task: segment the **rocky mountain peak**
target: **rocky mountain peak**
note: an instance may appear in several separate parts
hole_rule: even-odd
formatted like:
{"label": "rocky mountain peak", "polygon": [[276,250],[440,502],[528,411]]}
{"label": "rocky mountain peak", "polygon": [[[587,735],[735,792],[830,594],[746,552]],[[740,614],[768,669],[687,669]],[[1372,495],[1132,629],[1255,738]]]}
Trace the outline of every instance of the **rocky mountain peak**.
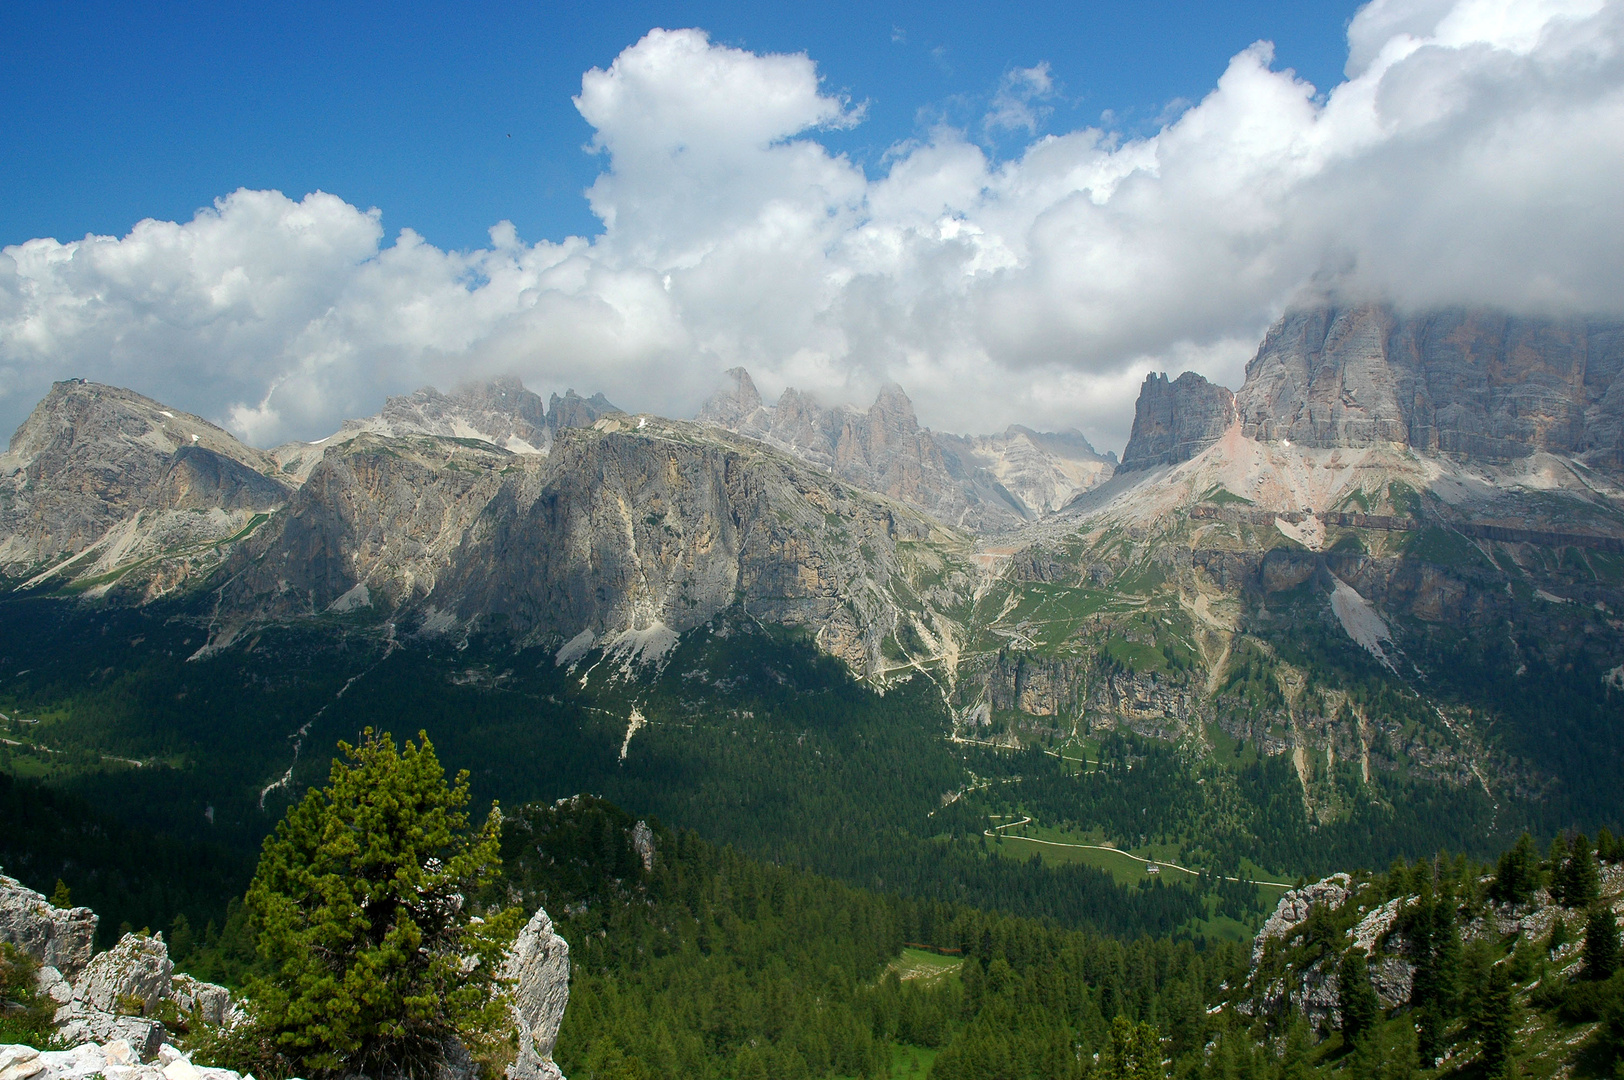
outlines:
{"label": "rocky mountain peak", "polygon": [[[132,391],[77,379],[56,383],[13,436],[8,449],[0,458],[0,572],[14,577],[83,553],[102,541],[116,524],[139,512],[146,512],[148,529],[156,527],[165,512],[216,508],[228,512],[215,523],[234,532],[243,525],[237,516],[270,509],[286,500],[287,488],[274,478],[275,462],[201,417],[173,410]],[[181,547],[203,541],[195,515],[164,519],[193,539],[169,538]]]}
{"label": "rocky mountain peak", "polygon": [[696,418],[701,423],[712,423],[730,430],[737,430],[750,423],[763,408],[762,399],[747,369],[736,366],[723,373],[727,383],[704,403]]}
{"label": "rocky mountain peak", "polygon": [[1323,448],[1396,445],[1490,462],[1506,462],[1540,452],[1591,455],[1596,464],[1618,463],[1624,419],[1624,321],[1575,317],[1521,317],[1499,311],[1451,309],[1406,313],[1381,303],[1345,307],[1323,305],[1290,312],[1272,327],[1247,369],[1245,384],[1235,400],[1247,436]]}
{"label": "rocky mountain peak", "polygon": [[1188,460],[1218,440],[1235,418],[1235,396],[1226,388],[1212,383],[1194,372],[1185,372],[1170,383],[1165,374],[1153,373],[1147,376],[1138,398],[1131,435],[1118,471],[1131,471]]}
{"label": "rocky mountain peak", "polygon": [[612,403],[601,393],[595,393],[589,398],[580,397],[572,387],[562,398],[555,393],[550,395],[547,413],[547,424],[551,431],[556,432],[564,428],[579,427],[590,427],[599,419],[607,415],[625,412]]}
{"label": "rocky mountain peak", "polygon": [[868,413],[871,418],[883,418],[887,426],[901,433],[912,433],[920,430],[913,403],[901,386],[895,383],[890,383],[882,387]]}
{"label": "rocky mountain peak", "polygon": [[788,387],[773,406],[764,405],[746,369],[736,367],[726,373],[727,382],[702,408],[697,419],[767,443],[835,473],[840,478],[923,509],[948,523],[978,531],[1003,531],[1064,506],[1071,498],[1109,478],[1115,460],[1100,455],[1076,432],[1058,435],[1012,426],[1000,435],[969,437],[936,433],[920,426],[912,401],[899,384],[883,386],[869,409],[825,407],[803,391]]}

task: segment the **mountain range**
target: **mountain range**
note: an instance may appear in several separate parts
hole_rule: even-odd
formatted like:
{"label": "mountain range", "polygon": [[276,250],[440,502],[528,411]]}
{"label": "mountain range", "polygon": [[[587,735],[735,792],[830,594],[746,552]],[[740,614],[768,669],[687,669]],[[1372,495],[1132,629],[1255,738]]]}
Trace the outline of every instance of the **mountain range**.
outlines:
{"label": "mountain range", "polygon": [[251,647],[267,627],[319,627],[396,644],[495,637],[547,652],[561,669],[610,661],[629,678],[659,670],[678,643],[734,614],[799,635],[878,691],[923,679],[948,709],[952,740],[1083,755],[1111,732],[1177,748],[1216,805],[1261,769],[1299,801],[1310,828],[1350,827],[1360,814],[1445,799],[1476,830],[1616,815],[1606,794],[1624,759],[1615,695],[1624,680],[1624,322],[1366,305],[1293,310],[1270,329],[1234,393],[1193,373],[1146,378],[1120,464],[1074,432],[951,436],[922,429],[902,388],[886,387],[867,410],[824,406],[792,388],[768,406],[743,368],[689,421],[623,412],[601,396],[542,399],[512,379],[445,392],[424,388],[318,442],[255,450],[214,425],[125,390],[72,380],[55,385],[0,456],[0,567],[16,594],[99,608],[154,607],[197,627],[195,658]]}

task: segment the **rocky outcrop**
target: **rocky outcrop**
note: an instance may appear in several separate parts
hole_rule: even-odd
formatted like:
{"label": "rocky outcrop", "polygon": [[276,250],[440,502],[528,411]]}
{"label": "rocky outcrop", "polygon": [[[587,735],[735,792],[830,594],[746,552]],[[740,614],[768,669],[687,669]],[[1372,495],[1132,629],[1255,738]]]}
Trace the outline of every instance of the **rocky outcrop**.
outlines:
{"label": "rocky outcrop", "polygon": [[392,439],[364,436],[330,452],[289,505],[235,554],[223,595],[225,609],[260,619],[367,610],[430,626],[498,620],[513,634],[608,645],[623,638],[643,651],[742,603],[757,618],[811,629],[825,649],[865,671],[880,663],[880,643],[896,626],[899,603],[892,579],[910,572],[902,545],[959,542],[921,513],[853,488],[764,447],[696,425],[609,416],[590,429],[562,430],[549,457],[514,455],[488,445],[427,438]]}
{"label": "rocky outcrop", "polygon": [[117,1041],[139,1061],[157,1054],[166,1032],[156,1015],[169,1003],[183,1015],[216,1025],[225,1023],[233,1013],[229,990],[174,971],[162,935],[125,934],[111,950],[95,955],[93,942],[98,918],[89,908],[57,909],[39,894],[0,874],[0,940],[12,944],[40,964],[36,977],[36,991],[57,1004],[54,1020],[60,1040],[68,1044]]}
{"label": "rocky outcrop", "polygon": [[26,1045],[0,1045],[0,1080],[165,1080],[241,1080],[235,1071],[193,1065],[185,1055],[171,1045],[162,1044],[146,1059],[124,1039],[110,1039],[103,1043],[85,1042],[70,1050],[42,1052]]}
{"label": "rocky outcrop", "polygon": [[393,438],[424,436],[478,440],[515,454],[547,454],[557,431],[565,428],[589,427],[601,417],[622,412],[600,393],[584,399],[571,388],[563,397],[553,394],[548,402],[523,386],[519,379],[511,376],[466,384],[447,394],[428,386],[409,394],[387,398],[383,410],[372,416],[346,422],[337,433],[316,442],[283,444],[270,452],[287,478],[303,483],[327,453],[365,435]]}
{"label": "rocky outcrop", "polygon": [[176,974],[161,934],[147,936],[127,933],[113,948],[94,957],[75,981],[70,995],[54,1016],[60,1038],[70,1045],[88,1040],[100,1043],[121,1039],[134,1049],[139,1058],[146,1061],[157,1054],[167,1032],[158,1017],[169,1006],[192,1020],[215,1025],[227,1023],[234,1017],[229,990],[182,974]]}
{"label": "rocky outcrop", "polygon": [[1340,907],[1350,896],[1351,879],[1346,873],[1339,873],[1297,889],[1290,890],[1281,896],[1274,911],[1265,922],[1254,940],[1252,955],[1254,965],[1262,956],[1267,942],[1271,940],[1285,940],[1299,926],[1306,922],[1316,905],[1334,909]]}
{"label": "rocky outcrop", "polygon": [[[97,1074],[129,1080],[240,1080],[234,1071],[198,1067],[165,1041],[167,1031],[158,1017],[173,1010],[193,1024],[230,1025],[242,1019],[226,989],[174,971],[162,935],[127,934],[111,949],[74,966],[77,948],[64,955],[60,945],[73,935],[51,934],[52,915],[37,911],[38,895],[0,876],[0,912],[12,917],[0,926],[23,931],[7,939],[38,959],[62,960],[78,975],[71,988],[54,965],[39,968],[37,989],[60,1005],[55,1015],[56,1039],[74,1050],[42,1053],[28,1046],[0,1045],[0,1080],[88,1080]],[[510,1080],[564,1080],[551,1058],[569,994],[569,951],[544,909],[538,909],[506,954],[500,974],[510,987],[510,1012],[519,1039],[517,1060],[506,1071]],[[438,1074],[442,1080],[470,1080],[477,1072],[465,1048],[453,1039]],[[87,924],[93,934],[96,916],[82,908],[72,910],[74,931]],[[653,860],[653,836],[642,822],[643,838],[646,864]]]}
{"label": "rocky outcrop", "polygon": [[764,404],[746,369],[734,368],[725,373],[729,384],[705,403],[696,419],[762,441],[825,468],[842,479],[922,509],[945,522],[981,532],[1006,530],[1064,506],[1072,497],[1109,479],[1115,460],[1097,453],[1079,433],[1040,433],[1013,425],[1000,435],[972,437],[939,434],[919,426],[910,398],[895,384],[882,389],[869,409],[825,408],[809,396],[790,387],[772,407]]}
{"label": "rocky outcrop", "polygon": [[510,948],[501,976],[512,981],[512,1016],[519,1040],[518,1056],[505,1072],[509,1080],[562,1080],[562,1075],[551,1059],[567,1003],[569,990],[569,951],[567,943],[554,932],[552,923],[545,910],[538,909]]}
{"label": "rocky outcrop", "polygon": [[1247,436],[1315,447],[1360,447],[1388,443],[1497,463],[1541,452],[1570,455],[1591,454],[1604,463],[1617,464],[1624,422],[1624,322],[1575,318],[1522,318],[1488,310],[1449,310],[1404,314],[1386,305],[1322,306],[1290,313],[1272,327],[1248,368],[1236,405]]}
{"label": "rocky outcrop", "polygon": [[1194,372],[1185,372],[1170,383],[1164,373],[1147,375],[1137,400],[1132,431],[1118,471],[1129,472],[1188,460],[1215,443],[1235,418],[1235,396],[1227,389],[1212,383]]}
{"label": "rocky outcrop", "polygon": [[7,876],[0,875],[0,942],[8,943],[27,954],[44,967],[61,973],[61,977],[71,981],[89,964],[94,953],[94,940],[98,919],[94,912],[84,907],[56,908],[45,897]]}
{"label": "rocky outcrop", "polygon": [[94,957],[75,982],[71,1007],[84,1012],[116,1013],[123,1010],[136,1009],[143,1015],[152,1015],[164,999],[171,996],[174,970],[161,935],[145,937],[131,933],[124,935],[113,948]]}
{"label": "rocky outcrop", "polygon": [[114,527],[144,509],[155,524],[165,511],[207,509],[222,512],[210,539],[221,540],[240,529],[249,515],[281,505],[289,490],[274,477],[277,465],[265,454],[242,444],[223,430],[196,416],[174,411],[131,391],[78,380],[56,383],[14,435],[0,462],[0,573],[13,576],[78,555],[102,541]]}

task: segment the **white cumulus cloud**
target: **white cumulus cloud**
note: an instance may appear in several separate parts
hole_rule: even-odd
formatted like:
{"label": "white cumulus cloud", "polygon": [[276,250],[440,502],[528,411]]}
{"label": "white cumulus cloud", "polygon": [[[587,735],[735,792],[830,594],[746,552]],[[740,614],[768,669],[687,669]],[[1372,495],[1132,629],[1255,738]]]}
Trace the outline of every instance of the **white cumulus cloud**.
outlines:
{"label": "white cumulus cloud", "polygon": [[807,55],[759,55],[713,43],[700,30],[656,30],[583,79],[576,106],[593,128],[604,169],[586,195],[603,224],[600,236],[527,244],[502,222],[482,250],[442,252],[408,230],[386,239],[378,216],[324,193],[233,192],[185,223],[142,221],[127,236],[31,241],[0,252],[0,417],[16,423],[52,379],[79,375],[129,386],[217,419],[258,444],[327,434],[343,417],[374,412],[384,394],[511,371],[539,390],[602,390],[623,406],[688,416],[728,365],[750,366],[766,393],[793,384],[833,400],[864,400],[885,380],[908,387],[925,421],[941,429],[986,431],[1010,422],[1079,427],[1104,446],[1121,446],[1143,372],[1191,367],[1233,386],[1263,327],[1292,301],[1326,291],[1411,305],[1492,304],[1522,311],[1624,313],[1624,14],[1620,0],[1373,0],[1351,21],[1346,81],[1319,89],[1276,67],[1267,42],[1236,55],[1212,91],[1149,138],[1127,139],[1101,128],[1037,136],[1054,84],[1044,63],[1008,74],[980,128],[1033,133],[1017,157],[996,161],[965,131],[941,127],[891,149],[873,175],[824,145],[820,133],[861,122],[861,108],[825,89]]}

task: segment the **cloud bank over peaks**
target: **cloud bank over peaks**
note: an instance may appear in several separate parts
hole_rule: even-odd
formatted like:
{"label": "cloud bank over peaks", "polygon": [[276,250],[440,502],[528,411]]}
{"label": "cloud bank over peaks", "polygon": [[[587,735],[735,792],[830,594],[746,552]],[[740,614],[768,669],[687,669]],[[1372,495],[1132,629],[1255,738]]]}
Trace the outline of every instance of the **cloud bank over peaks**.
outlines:
{"label": "cloud bank over peaks", "polygon": [[1347,80],[1323,92],[1277,67],[1267,42],[1236,55],[1214,88],[1150,138],[1126,139],[1101,128],[1040,135],[1053,82],[1044,63],[1010,71],[979,127],[1029,138],[1017,156],[997,161],[965,131],[939,127],[889,151],[873,177],[819,140],[822,131],[861,123],[862,108],[824,85],[807,55],[760,55],[714,43],[700,30],[653,30],[604,68],[586,72],[576,102],[604,168],[586,195],[604,227],[598,237],[526,244],[503,222],[483,250],[442,252],[406,229],[387,243],[380,216],[318,191],[296,201],[276,192],[238,190],[184,223],[143,221],[124,237],[29,241],[0,253],[0,417],[15,424],[52,379],[78,375],[132,386],[223,422],[257,444],[325,435],[345,417],[375,412],[385,394],[512,371],[537,390],[601,390],[626,407],[688,416],[730,366],[745,364],[768,394],[786,385],[863,404],[891,380],[910,390],[922,421],[943,430],[988,431],[1010,422],[1079,427],[1101,447],[1121,446],[1144,371],[1193,369],[1234,386],[1264,326],[1289,304],[1315,294],[1388,299],[1401,305],[1492,304],[1527,312],[1624,310],[1624,50],[1624,0],[1374,0],[1350,22]]}

